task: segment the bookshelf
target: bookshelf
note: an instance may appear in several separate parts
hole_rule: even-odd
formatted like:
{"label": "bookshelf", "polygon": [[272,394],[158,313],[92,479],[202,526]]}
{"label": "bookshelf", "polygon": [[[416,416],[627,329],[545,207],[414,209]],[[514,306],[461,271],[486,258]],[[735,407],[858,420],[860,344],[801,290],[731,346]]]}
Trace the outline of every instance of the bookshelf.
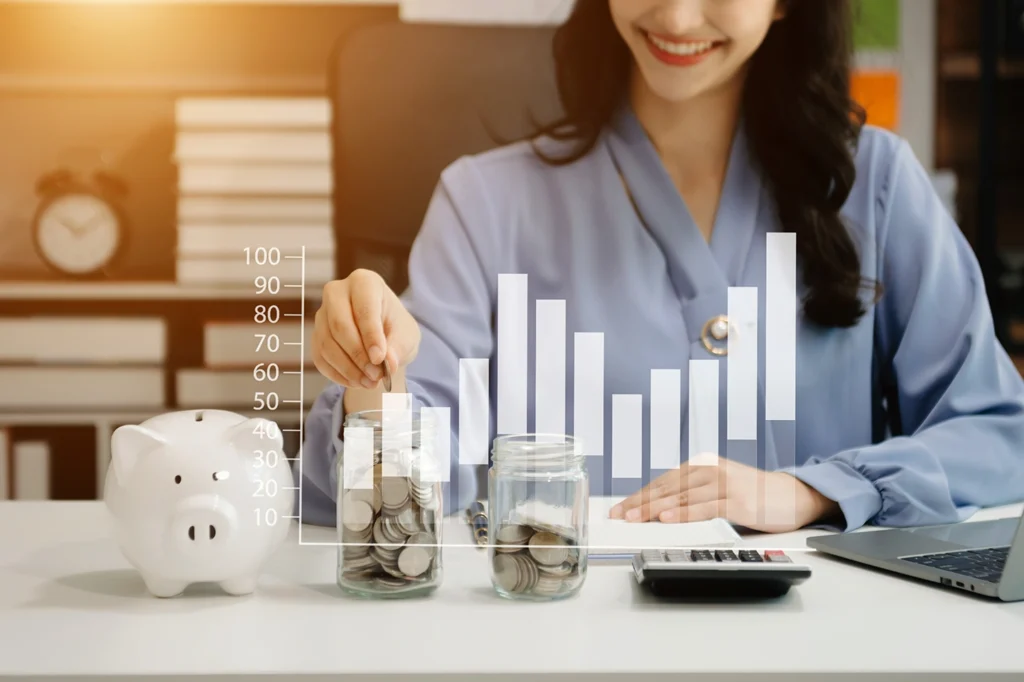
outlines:
{"label": "bookshelf", "polygon": [[[55,282],[0,282],[0,311],[6,303],[33,301],[49,301],[53,302],[70,301],[100,302],[105,301],[254,301],[261,298],[253,294],[252,287],[238,288],[197,286],[185,286],[174,283],[77,283]],[[304,297],[298,289],[284,289],[275,297],[282,300],[298,301]],[[319,301],[323,289],[311,286],[305,293],[306,301]]]}
{"label": "bookshelf", "polygon": [[1019,323],[1024,316],[1024,232],[1019,227],[1024,221],[1024,131],[1018,123],[1024,115],[1024,54],[1007,49],[1004,32],[1008,18],[1004,2],[967,3],[956,0],[937,0],[937,72],[935,149],[937,163],[955,172],[959,181],[958,218],[965,235],[974,247],[983,268],[1000,337],[1016,357],[1024,353],[1024,327]]}

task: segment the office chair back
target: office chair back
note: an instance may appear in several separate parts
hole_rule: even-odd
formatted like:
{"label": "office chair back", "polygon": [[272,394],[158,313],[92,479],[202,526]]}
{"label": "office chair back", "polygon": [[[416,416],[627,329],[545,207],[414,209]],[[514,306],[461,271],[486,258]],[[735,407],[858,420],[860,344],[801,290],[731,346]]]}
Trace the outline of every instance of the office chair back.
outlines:
{"label": "office chair back", "polygon": [[538,121],[550,121],[561,112],[555,81],[552,53],[553,27],[413,25],[398,20],[359,27],[338,42],[330,72],[330,94],[334,108],[333,141],[335,186],[334,213],[338,277],[344,277],[356,267],[378,271],[398,293],[407,288],[407,257],[443,169],[461,156],[482,152],[529,134],[532,114]]}

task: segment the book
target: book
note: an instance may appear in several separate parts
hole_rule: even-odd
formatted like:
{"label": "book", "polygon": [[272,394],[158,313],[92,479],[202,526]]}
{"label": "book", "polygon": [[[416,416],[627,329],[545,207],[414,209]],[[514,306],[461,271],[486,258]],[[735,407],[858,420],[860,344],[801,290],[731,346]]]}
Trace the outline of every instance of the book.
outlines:
{"label": "book", "polygon": [[315,128],[322,129],[331,125],[332,111],[330,100],[324,97],[182,97],[175,102],[175,118],[178,128]]}
{"label": "book", "polygon": [[259,373],[255,367],[247,370],[229,370],[191,369],[179,370],[176,375],[176,402],[180,409],[222,409],[263,411],[268,419],[276,420],[278,414],[292,415],[302,407],[311,405],[331,383],[317,371],[305,370],[301,378],[302,390],[301,403],[295,402],[300,400],[300,375],[287,373],[283,369],[271,380],[265,367]]}
{"label": "book", "polygon": [[332,140],[329,131],[267,131],[263,130],[219,131],[181,131],[176,134],[174,158],[178,162],[199,161],[235,161],[330,162],[332,157]]}
{"label": "book", "polygon": [[0,364],[56,363],[97,364],[111,363],[126,364],[162,364],[166,358],[166,321],[161,318],[115,318],[68,316],[33,317],[0,317]]}
{"label": "book", "polygon": [[182,195],[177,198],[177,217],[179,224],[198,223],[240,223],[244,225],[294,223],[308,223],[316,225],[331,225],[333,218],[333,201],[331,197],[263,197],[259,196],[225,197],[197,195]]}
{"label": "book", "polygon": [[244,162],[186,162],[178,165],[178,190],[184,194],[242,195],[246,194],[265,195],[330,195],[334,188],[332,166],[328,163],[285,163],[259,164]]}
{"label": "book", "polygon": [[20,500],[50,500],[50,447],[45,441],[26,441],[13,443],[13,486],[14,490],[13,499]]}
{"label": "book", "polygon": [[570,0],[489,0],[485,2],[478,0],[399,0],[400,18],[406,22],[462,24],[519,25],[556,25],[562,23],[567,17],[574,3]]}
{"label": "book", "polygon": [[[281,369],[294,369],[301,366],[312,367],[312,337],[315,326],[314,322],[308,320],[304,325],[296,321],[282,321],[270,324],[251,322],[208,322],[203,327],[203,362],[206,367],[212,369],[246,369],[251,372],[258,363],[275,362]],[[268,342],[269,335],[276,335],[276,341]],[[291,344],[302,343],[301,353],[300,347]]]}
{"label": "book", "polygon": [[[286,287],[297,288],[304,282],[307,288],[322,288],[324,284],[334,279],[335,263],[332,257],[315,256],[306,258],[304,264],[301,259],[284,259],[290,256],[296,256],[301,253],[301,247],[297,247],[292,254],[282,249],[282,259],[280,263],[259,265],[255,263],[247,263],[244,256],[215,258],[179,257],[176,263],[176,279],[180,285],[197,285],[247,287],[270,304],[277,292],[284,291]],[[256,278],[262,278],[257,285]],[[276,278],[273,285],[270,278]]]}
{"label": "book", "polygon": [[178,225],[177,252],[178,256],[232,256],[237,258],[243,255],[244,249],[267,248],[276,247],[283,252],[301,251],[304,246],[307,257],[313,255],[333,258],[335,243],[333,228],[330,224],[312,225],[286,224],[249,225],[208,222],[182,224]]}
{"label": "book", "polygon": [[65,409],[82,411],[159,409],[165,404],[164,367],[78,366],[0,366],[0,410],[17,412],[44,409]]}

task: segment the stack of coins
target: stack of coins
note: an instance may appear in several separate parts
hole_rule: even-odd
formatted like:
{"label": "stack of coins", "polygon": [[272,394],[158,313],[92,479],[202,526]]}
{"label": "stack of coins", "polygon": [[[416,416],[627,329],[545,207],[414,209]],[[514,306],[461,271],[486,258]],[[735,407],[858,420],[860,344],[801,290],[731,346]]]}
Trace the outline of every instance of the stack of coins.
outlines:
{"label": "stack of coins", "polygon": [[552,597],[575,590],[582,578],[579,566],[580,548],[569,530],[561,530],[545,524],[519,524],[507,523],[498,527],[494,536],[492,560],[492,570],[495,583],[505,592],[514,595],[528,595],[538,597]]}
{"label": "stack of coins", "polygon": [[439,525],[442,512],[437,484],[420,482],[415,476],[384,475],[379,453],[375,456],[373,488],[343,490],[341,513],[342,551],[341,579],[383,592],[410,589],[437,580],[440,569]]}

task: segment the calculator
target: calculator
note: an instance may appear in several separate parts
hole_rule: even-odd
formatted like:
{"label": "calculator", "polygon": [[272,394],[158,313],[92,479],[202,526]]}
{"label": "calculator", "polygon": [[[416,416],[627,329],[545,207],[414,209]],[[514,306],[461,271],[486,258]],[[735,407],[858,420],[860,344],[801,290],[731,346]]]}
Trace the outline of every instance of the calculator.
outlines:
{"label": "calculator", "polygon": [[812,576],[810,566],[795,562],[783,550],[725,549],[647,549],[635,555],[631,562],[636,581],[655,595],[671,597],[724,598],[772,598],[785,595],[791,587],[802,583]]}

